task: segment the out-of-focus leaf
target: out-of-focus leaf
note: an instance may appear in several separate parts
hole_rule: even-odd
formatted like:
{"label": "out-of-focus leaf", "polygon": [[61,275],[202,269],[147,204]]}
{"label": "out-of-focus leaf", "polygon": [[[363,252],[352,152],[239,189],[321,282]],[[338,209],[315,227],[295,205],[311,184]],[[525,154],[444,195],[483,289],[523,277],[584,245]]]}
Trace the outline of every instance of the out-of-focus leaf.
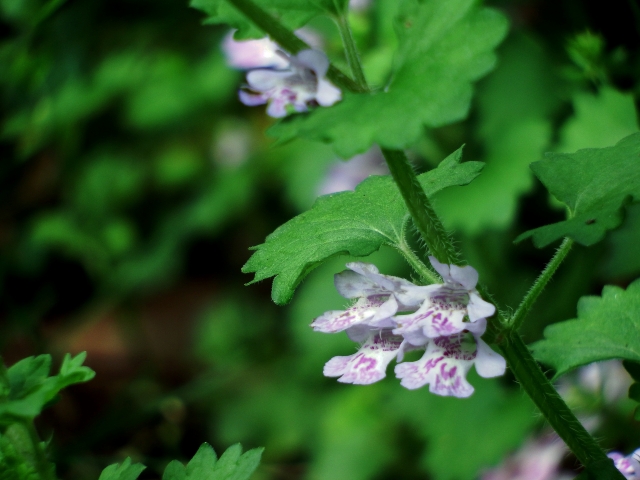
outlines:
{"label": "out-of-focus leaf", "polygon": [[[235,35],[237,39],[260,38],[266,35],[240,12],[228,0],[192,0],[190,6],[202,11],[208,15],[205,24],[226,24],[238,30]],[[297,29],[305,25],[309,20],[323,12],[323,7],[329,0],[256,0],[257,4],[271,14],[286,26],[293,30]]]}
{"label": "out-of-focus leaf", "polygon": [[146,467],[142,464],[132,463],[130,458],[128,457],[120,464],[113,464],[105,468],[100,475],[99,480],[136,480],[140,474]]}
{"label": "out-of-focus leaf", "polygon": [[162,478],[166,480],[248,480],[259,464],[263,449],[261,448],[253,449],[241,454],[242,450],[240,444],[233,445],[226,450],[218,460],[215,452],[209,444],[204,443],[186,466],[176,460],[172,461],[166,468]]}
{"label": "out-of-focus leaf", "polygon": [[[383,245],[401,245],[404,240],[404,230],[410,217],[400,193],[391,177],[370,177],[359,185],[354,192],[341,192],[320,197],[311,209],[287,222],[268,236],[264,244],[254,247],[256,251],[242,269],[246,273],[255,272],[253,283],[274,276],[272,299],[277,304],[287,303],[291,298],[297,285],[314,268],[326,259],[338,254],[349,254],[357,257],[366,256],[376,251]],[[436,168],[418,177],[427,195],[431,195],[449,186],[468,184],[478,175],[483,165],[479,162],[468,162],[460,164],[462,149],[458,149]]]}
{"label": "out-of-focus leaf", "polygon": [[621,93],[609,87],[603,87],[597,95],[583,92],[575,94],[573,102],[575,112],[573,117],[566,122],[561,131],[561,141],[557,151],[564,152],[571,152],[585,148],[603,148],[614,144],[622,138],[638,131],[638,125],[633,95]]}
{"label": "out-of-focus leaf", "polygon": [[506,453],[518,446],[535,421],[533,414],[533,406],[528,399],[517,392],[507,392],[494,380],[485,380],[472,373],[470,379],[476,390],[472,396],[467,399],[455,399],[436,396],[424,389],[409,391],[399,389],[392,404],[394,413],[406,421],[427,443],[422,462],[426,470],[439,480],[475,480],[479,472],[498,463]]}
{"label": "out-of-focus leaf", "polygon": [[51,364],[51,357],[47,355],[26,358],[18,362],[6,370],[6,377],[9,388],[5,393],[4,401],[0,402],[0,424],[9,424],[15,421],[34,419],[42,410],[62,389],[73,384],[87,382],[95,376],[95,372],[82,364],[86,357],[86,351],[73,357],[69,354],[65,355],[58,375],[48,377]]}
{"label": "out-of-focus leaf", "polygon": [[516,242],[532,236],[535,245],[540,248],[567,236],[584,245],[588,246],[598,242],[604,238],[606,232],[619,226],[622,221],[622,207],[631,200],[640,201],[640,133],[636,133],[619,141],[615,146],[597,149],[584,149],[571,154],[548,153],[546,159],[533,163],[531,167],[535,174],[556,198],[566,204],[569,209],[569,219],[525,232],[517,238]]}
{"label": "out-of-focus leaf", "polygon": [[372,478],[394,457],[394,438],[391,434],[390,418],[380,417],[379,412],[383,411],[384,385],[379,384],[360,389],[344,389],[336,393],[326,407],[327,411],[320,424],[319,441],[315,449],[316,455],[309,471],[309,478],[325,480],[367,480]]}
{"label": "out-of-focus leaf", "polygon": [[536,359],[555,368],[557,377],[579,366],[598,361],[618,358],[639,362],[640,358],[640,296],[640,280],[636,280],[626,290],[615,286],[605,286],[601,297],[588,296],[582,297],[578,303],[578,318],[551,325],[545,329],[545,339],[538,341],[531,346]]}
{"label": "out-of-focus leaf", "polygon": [[640,275],[640,249],[637,248],[640,235],[640,202],[626,207],[624,222],[619,228],[614,230],[607,237],[608,251],[607,255],[602,266],[602,270],[605,276],[610,279],[631,278]]}
{"label": "out-of-focus leaf", "polygon": [[540,159],[550,139],[551,129],[547,116],[556,104],[548,93],[554,85],[551,66],[541,47],[534,39],[521,36],[512,36],[500,49],[500,61],[497,68],[479,87],[477,97],[478,103],[479,135],[485,147],[486,155],[483,159],[486,163],[482,176],[465,188],[454,187],[438,194],[435,204],[446,226],[452,229],[461,229],[473,236],[488,228],[503,229],[509,226],[516,212],[519,197],[533,186],[534,180],[528,165],[532,162]]}
{"label": "out-of-focus leaf", "polygon": [[383,91],[367,94],[354,94],[343,92],[343,100],[330,108],[319,108],[308,114],[291,116],[270,129],[271,134],[285,141],[300,136],[333,143],[336,152],[344,159],[365,151],[374,143],[389,148],[403,148],[415,142],[421,135],[425,126],[434,127],[448,124],[461,119],[467,114],[472,94],[472,83],[492,69],[495,62],[494,48],[504,37],[507,26],[504,16],[494,10],[478,7],[474,0],[404,0],[396,24],[399,46],[394,59],[394,69],[391,82]]}

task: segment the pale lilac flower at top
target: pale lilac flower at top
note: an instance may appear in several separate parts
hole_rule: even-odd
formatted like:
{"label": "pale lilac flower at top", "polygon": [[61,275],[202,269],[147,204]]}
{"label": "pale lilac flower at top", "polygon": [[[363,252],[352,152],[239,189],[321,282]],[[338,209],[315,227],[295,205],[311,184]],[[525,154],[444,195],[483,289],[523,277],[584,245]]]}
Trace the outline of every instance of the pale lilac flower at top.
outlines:
{"label": "pale lilac flower at top", "polygon": [[[356,299],[355,303],[344,311],[329,311],[314,320],[311,324],[315,331],[327,333],[334,333],[350,329],[356,337],[351,336],[356,342],[363,331],[367,332],[370,328],[389,328],[395,325],[391,317],[399,310],[408,310],[417,308],[424,299],[424,287],[418,287],[405,279],[381,274],[375,265],[358,262],[353,262],[346,265],[349,269],[335,275],[334,280],[338,292],[344,297],[350,299]],[[355,330],[360,325],[368,328]]]}
{"label": "pale lilac flower at top", "polygon": [[429,339],[453,335],[469,329],[470,324],[489,317],[495,313],[495,307],[481,298],[475,288],[478,281],[478,273],[473,267],[469,266],[462,267],[440,263],[435,257],[429,257],[432,265],[442,277],[445,283],[430,291],[427,298],[416,312],[406,315],[400,315],[395,318],[398,326],[394,331],[395,334],[402,335],[410,342],[415,345],[426,344]]}
{"label": "pale lilac flower at top", "polygon": [[279,70],[259,69],[248,72],[247,77],[248,89],[239,91],[240,100],[246,105],[253,106],[268,103],[267,114],[273,117],[282,117],[293,111],[302,112],[308,110],[309,105],[331,106],[341,99],[341,91],[332,84],[325,77],[330,63],[323,52],[309,49],[301,51],[295,56],[287,57],[284,53],[278,52],[289,60],[289,67],[285,70]]}
{"label": "pale lilac flower at top", "polygon": [[240,69],[273,68],[282,69],[287,67],[289,63],[287,58],[278,53],[279,49],[278,45],[268,37],[257,39],[237,41],[233,39],[234,31],[230,31],[225,37],[222,44],[222,48],[227,60],[227,63],[232,67]]}
{"label": "pale lilac flower at top", "polygon": [[368,177],[372,175],[387,175],[389,172],[379,147],[375,146],[365,153],[356,156],[346,161],[338,161],[330,167],[329,171],[318,188],[318,195],[322,195],[349,190],[354,190],[356,186]]}
{"label": "pale lilac flower at top", "polygon": [[613,460],[616,467],[625,477],[628,480],[640,480],[640,449],[638,449],[628,456],[625,456],[618,452],[610,452],[607,456]]}
{"label": "pale lilac flower at top", "polygon": [[416,389],[428,384],[430,392],[443,396],[452,396],[463,398],[470,396],[474,390],[465,377],[473,365],[480,376],[487,378],[503,375],[506,368],[506,362],[504,358],[489,347],[480,337],[486,329],[486,320],[483,318],[469,325],[468,331],[448,336],[441,336],[430,341],[422,358],[418,361],[401,363],[395,366],[396,377],[401,379],[401,385],[409,389]]}
{"label": "pale lilac flower at top", "polygon": [[338,356],[331,359],[325,364],[323,372],[326,377],[341,377],[337,380],[342,383],[365,384],[370,384],[378,381],[385,377],[386,368],[392,359],[402,355],[404,346],[402,337],[393,335],[389,329],[377,331],[370,331],[361,347],[355,354],[348,356]]}

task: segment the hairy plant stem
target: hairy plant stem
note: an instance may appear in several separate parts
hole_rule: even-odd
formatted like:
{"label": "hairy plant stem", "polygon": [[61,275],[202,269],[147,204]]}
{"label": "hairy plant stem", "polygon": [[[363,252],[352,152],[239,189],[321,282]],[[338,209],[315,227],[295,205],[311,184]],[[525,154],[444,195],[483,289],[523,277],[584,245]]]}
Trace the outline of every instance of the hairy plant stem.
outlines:
{"label": "hairy plant stem", "polygon": [[404,256],[407,261],[422,278],[427,284],[432,284],[440,282],[441,280],[438,276],[425,265],[407,243],[403,241],[402,245],[394,245],[395,248]]}
{"label": "hairy plant stem", "polygon": [[544,374],[519,335],[516,331],[512,330],[507,332],[502,332],[502,340],[499,345],[509,366],[523,388],[553,428],[587,470],[598,473],[598,478],[622,479],[626,478],[614,467],[613,463],[585,429],[562,399]]}
{"label": "hairy plant stem", "polygon": [[399,189],[410,213],[415,225],[432,255],[436,257],[440,262],[452,264],[460,264],[460,258],[445,229],[427,197],[418,180],[417,176],[404,152],[397,150],[383,149],[382,151],[393,178]]}
{"label": "hairy plant stem", "polygon": [[[228,0],[231,4],[249,19],[257,26],[269,35],[272,39],[289,52],[293,54],[297,53],[302,50],[311,48],[308,44],[299,38],[290,30],[284,26],[276,19],[261,7],[251,0]],[[358,84],[336,67],[331,64],[327,73],[327,78],[337,86],[355,92],[361,92],[368,91],[362,89]]]}
{"label": "hairy plant stem", "polygon": [[345,52],[348,64],[358,86],[365,91],[369,90],[361,64],[359,56],[348,20],[346,13],[343,12],[336,17],[336,22],[338,26],[345,49]]}
{"label": "hairy plant stem", "polygon": [[[517,332],[510,328],[505,328],[505,321],[501,315],[497,322],[489,322],[488,335],[502,350],[509,366],[525,391],[532,399],[541,412],[583,465],[589,470],[596,471],[599,479],[624,480],[624,476],[614,467],[613,463],[579,422],[545,376]],[[442,262],[460,264],[461,261],[456,249],[420,185],[415,172],[403,151],[382,149],[393,177],[396,182],[416,226],[431,252]],[[227,0],[283,47],[293,53],[309,47],[251,0]],[[339,87],[355,92],[364,92],[369,91],[332,66],[327,77]],[[359,63],[359,58],[356,51],[352,58]]]}
{"label": "hairy plant stem", "polygon": [[510,320],[510,324],[513,329],[517,331],[521,326],[525,318],[531,309],[533,305],[541,293],[569,252],[573,244],[573,240],[567,237],[563,241],[551,260],[536,280],[520,304],[518,308]]}

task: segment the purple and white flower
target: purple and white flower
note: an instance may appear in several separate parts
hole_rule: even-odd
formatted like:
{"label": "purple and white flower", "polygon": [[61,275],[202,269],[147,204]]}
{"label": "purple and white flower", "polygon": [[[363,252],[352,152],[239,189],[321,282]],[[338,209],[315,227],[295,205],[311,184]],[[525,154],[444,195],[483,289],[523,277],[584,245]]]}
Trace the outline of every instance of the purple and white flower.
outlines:
{"label": "purple and white flower", "polygon": [[341,99],[341,91],[328,81],[325,77],[329,66],[329,62],[325,54],[318,50],[301,50],[297,55],[289,57],[283,52],[277,51],[279,55],[288,60],[289,66],[285,70],[258,69],[248,72],[247,77],[248,88],[239,92],[240,99],[245,105],[254,106],[268,103],[267,112],[272,117],[282,117],[293,111],[300,112],[307,111],[310,105],[331,106]]}
{"label": "purple and white flower", "polygon": [[323,372],[326,377],[339,377],[338,381],[343,383],[364,384],[370,384],[383,379],[386,375],[386,368],[392,359],[402,355],[403,349],[403,338],[392,334],[388,329],[378,331],[370,331],[366,339],[360,348],[355,354],[348,356],[338,356],[331,359],[325,364]]}
{"label": "purple and white flower", "polygon": [[630,455],[626,456],[618,452],[610,452],[607,456],[613,460],[616,468],[624,475],[627,480],[640,480],[640,449],[638,449]]}
{"label": "purple and white flower", "polygon": [[353,262],[346,265],[349,269],[335,275],[334,280],[338,292],[347,299],[358,299],[352,306],[343,311],[329,311],[314,320],[311,324],[315,331],[326,333],[333,333],[348,330],[351,338],[357,341],[363,332],[367,332],[369,328],[362,329],[363,326],[377,329],[394,327],[395,323],[392,318],[397,312],[415,309],[424,301],[424,287],[418,287],[410,282],[401,278],[381,274],[375,265],[358,262]]}
{"label": "purple and white flower", "polygon": [[257,39],[237,41],[233,39],[234,31],[230,31],[225,37],[222,44],[222,49],[226,57],[228,64],[232,67],[245,70],[259,68],[273,68],[280,69],[287,68],[289,63],[287,58],[278,53],[279,49],[278,45],[268,37]]}
{"label": "purple and white flower", "polygon": [[486,327],[486,320],[480,319],[474,326],[474,332],[469,331],[448,336],[441,336],[429,342],[425,353],[419,361],[398,364],[395,368],[396,375],[401,381],[401,385],[409,389],[416,389],[428,384],[430,392],[443,396],[455,396],[460,398],[469,397],[474,390],[465,377],[473,365],[480,376],[487,378],[503,375],[506,368],[506,362],[504,358],[494,351],[480,338]]}
{"label": "purple and white flower", "polygon": [[445,283],[438,286],[429,292],[428,296],[416,312],[406,315],[400,315],[395,318],[398,326],[393,332],[399,335],[403,335],[410,342],[416,345],[426,344],[430,339],[453,335],[469,329],[470,324],[495,314],[495,307],[481,298],[475,288],[478,281],[478,273],[472,266],[461,267],[439,263],[435,257],[429,257],[432,265],[442,277]]}
{"label": "purple and white flower", "polygon": [[[430,384],[430,392],[445,396],[467,397],[475,391],[466,379],[466,375],[474,364],[479,375],[487,378],[502,375],[507,367],[504,358],[494,351],[480,338],[486,330],[486,318],[495,312],[495,307],[480,298],[475,288],[479,276],[473,268],[441,264],[431,256],[431,262],[445,280],[444,284],[418,286],[404,279],[381,274],[373,264],[357,262],[347,264],[348,269],[334,276],[336,288],[343,297],[356,300],[352,306],[342,311],[329,311],[314,320],[311,325],[317,331],[328,333],[345,331],[351,339],[363,344],[354,355],[334,357],[325,365],[324,376],[339,377],[342,383],[368,384],[384,379],[387,366],[395,357],[401,363],[407,350],[427,349],[419,361],[396,364],[395,373],[405,388],[414,389]],[[437,329],[436,325],[446,325],[448,322],[455,327]],[[425,304],[431,313],[416,315],[426,311]],[[446,315],[447,322],[438,322]],[[402,316],[399,312],[414,312]],[[410,324],[407,318],[413,319]]]}

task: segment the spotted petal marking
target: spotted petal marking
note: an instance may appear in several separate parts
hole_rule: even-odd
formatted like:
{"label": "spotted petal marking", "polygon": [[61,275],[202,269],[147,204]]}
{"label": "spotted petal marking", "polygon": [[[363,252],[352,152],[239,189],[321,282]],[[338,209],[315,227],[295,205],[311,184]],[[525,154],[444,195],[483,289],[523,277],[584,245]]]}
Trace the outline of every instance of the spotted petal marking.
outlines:
{"label": "spotted petal marking", "polygon": [[342,356],[334,357],[326,363],[323,372],[326,377],[339,377],[338,382],[357,384],[370,384],[378,381],[386,376],[386,369],[391,360],[398,355],[403,338],[391,335],[386,332],[379,333],[375,332],[369,338],[356,353],[350,356]]}
{"label": "spotted petal marking", "polygon": [[397,311],[398,306],[394,296],[373,296],[359,299],[353,306],[344,311],[329,311],[314,320],[311,324],[315,331],[326,333],[334,333],[342,331],[354,326],[366,323],[373,326],[379,325],[386,326],[384,322],[394,315]]}
{"label": "spotted petal marking", "polygon": [[418,341],[421,335],[427,338],[435,338],[454,335],[466,329],[467,324],[463,321],[467,311],[466,304],[469,298],[468,293],[464,290],[454,288],[450,286],[442,285],[427,298],[415,313],[407,315],[399,315],[394,318],[399,327],[394,330],[395,334],[408,336],[409,341],[414,340]]}
{"label": "spotted petal marking", "polygon": [[461,398],[468,397],[473,393],[474,389],[465,378],[476,357],[475,345],[469,343],[468,333],[449,337],[441,337],[430,342],[425,353],[421,359],[415,362],[409,362],[398,364],[395,368],[396,376],[401,379],[401,385],[409,389],[416,389],[428,384],[430,392],[443,396],[455,396]]}

